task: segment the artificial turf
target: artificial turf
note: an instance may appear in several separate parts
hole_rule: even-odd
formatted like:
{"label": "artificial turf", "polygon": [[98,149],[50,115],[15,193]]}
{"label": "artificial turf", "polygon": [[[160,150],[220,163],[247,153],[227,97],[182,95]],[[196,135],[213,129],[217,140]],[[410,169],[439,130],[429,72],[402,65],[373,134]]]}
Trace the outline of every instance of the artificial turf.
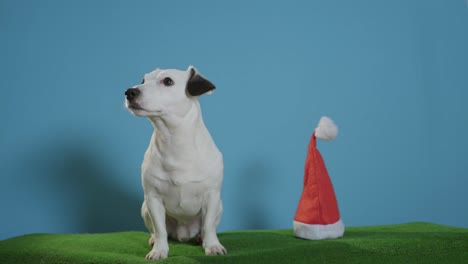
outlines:
{"label": "artificial turf", "polygon": [[[312,241],[294,238],[292,230],[274,230],[236,231],[220,233],[219,238],[228,251],[228,256],[205,256],[200,246],[189,243],[170,242],[169,258],[157,262],[160,263],[276,263],[464,263],[468,263],[468,229],[451,227],[427,223],[408,223],[410,224],[364,227],[350,227],[346,229],[344,237],[333,240]],[[90,234],[35,234],[22,236],[0,241],[0,263],[113,263],[149,263],[144,258],[150,249],[147,243],[149,235],[143,232],[120,232],[118,233]]]}

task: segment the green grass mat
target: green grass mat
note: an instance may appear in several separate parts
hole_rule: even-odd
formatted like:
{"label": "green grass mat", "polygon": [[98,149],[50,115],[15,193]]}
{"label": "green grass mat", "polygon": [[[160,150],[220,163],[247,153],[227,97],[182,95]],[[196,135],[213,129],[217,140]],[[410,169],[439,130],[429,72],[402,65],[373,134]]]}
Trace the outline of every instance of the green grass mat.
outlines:
{"label": "green grass mat", "polygon": [[[165,263],[322,263],[468,263],[468,229],[458,228],[425,223],[411,223],[399,225],[366,227],[348,227],[343,238],[332,240],[312,241],[295,238],[291,230],[234,231],[219,234],[219,239],[229,252],[227,256],[204,256],[201,246],[187,243],[170,242],[169,258],[158,262]],[[148,234],[141,232],[122,232],[102,234],[36,234],[22,236],[0,241],[0,263],[113,263],[149,263],[144,258],[150,249],[147,244]]]}

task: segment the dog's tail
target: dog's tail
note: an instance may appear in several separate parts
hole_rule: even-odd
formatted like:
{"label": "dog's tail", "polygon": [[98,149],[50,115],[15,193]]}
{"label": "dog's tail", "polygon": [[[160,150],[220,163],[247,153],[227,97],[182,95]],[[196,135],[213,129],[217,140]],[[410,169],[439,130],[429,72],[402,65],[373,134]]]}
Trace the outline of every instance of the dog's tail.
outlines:
{"label": "dog's tail", "polygon": [[338,133],[338,129],[335,123],[329,117],[323,116],[320,120],[316,129],[315,130],[315,136],[323,140],[328,140],[326,141],[332,140],[336,137]]}

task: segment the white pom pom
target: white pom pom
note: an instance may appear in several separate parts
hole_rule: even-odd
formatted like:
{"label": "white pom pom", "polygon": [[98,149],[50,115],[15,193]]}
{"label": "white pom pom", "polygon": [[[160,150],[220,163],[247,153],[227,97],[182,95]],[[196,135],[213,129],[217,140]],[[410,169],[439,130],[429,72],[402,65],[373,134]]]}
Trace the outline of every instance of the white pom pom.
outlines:
{"label": "white pom pom", "polygon": [[316,129],[315,128],[315,133],[316,137],[321,139],[324,140],[332,140],[336,137],[338,133],[338,129],[335,123],[329,118],[325,116],[323,116],[320,120]]}

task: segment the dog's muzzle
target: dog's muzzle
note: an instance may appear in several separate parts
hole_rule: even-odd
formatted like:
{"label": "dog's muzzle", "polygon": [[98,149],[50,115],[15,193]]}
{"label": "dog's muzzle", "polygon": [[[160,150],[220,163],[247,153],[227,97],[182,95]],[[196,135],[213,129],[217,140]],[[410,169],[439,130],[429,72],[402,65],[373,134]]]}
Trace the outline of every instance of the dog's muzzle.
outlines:
{"label": "dog's muzzle", "polygon": [[137,88],[129,88],[131,89],[127,89],[125,93],[126,99],[130,102],[131,102],[136,98],[137,98],[140,93],[140,90]]}

